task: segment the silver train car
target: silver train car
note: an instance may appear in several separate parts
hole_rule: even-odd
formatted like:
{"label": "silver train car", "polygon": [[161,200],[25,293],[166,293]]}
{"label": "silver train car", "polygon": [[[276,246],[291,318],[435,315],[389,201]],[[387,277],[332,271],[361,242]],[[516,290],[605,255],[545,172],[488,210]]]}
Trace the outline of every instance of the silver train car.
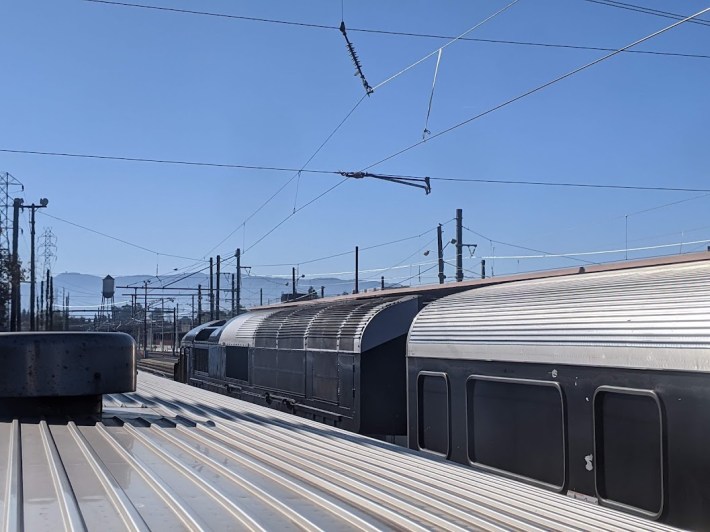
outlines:
{"label": "silver train car", "polygon": [[593,273],[484,287],[440,299],[428,306],[415,318],[409,334],[407,367],[410,446],[482,470],[489,471],[560,492],[590,498],[598,503],[685,528],[710,529],[710,285],[710,261],[699,262]]}

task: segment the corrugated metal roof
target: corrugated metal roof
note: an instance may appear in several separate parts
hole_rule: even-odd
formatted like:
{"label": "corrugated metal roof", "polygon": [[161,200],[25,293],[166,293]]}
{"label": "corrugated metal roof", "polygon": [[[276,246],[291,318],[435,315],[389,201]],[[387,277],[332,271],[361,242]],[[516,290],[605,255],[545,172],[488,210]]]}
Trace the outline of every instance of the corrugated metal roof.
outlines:
{"label": "corrugated metal roof", "polygon": [[227,345],[247,347],[254,347],[254,337],[256,330],[263,320],[275,312],[275,310],[257,310],[242,314],[229,320],[222,329],[219,339],[219,343],[223,345]]}
{"label": "corrugated metal roof", "polygon": [[489,277],[482,279],[471,279],[460,282],[448,282],[450,283],[411,286],[336,296],[330,296],[323,299],[311,301],[297,301],[260,306],[254,308],[263,309],[267,308],[280,309],[290,306],[299,306],[327,302],[361,300],[396,296],[417,295],[429,299],[435,299],[473,288],[527,280],[566,276],[575,276],[582,270],[588,273],[624,270],[662,265],[688,263],[708,260],[710,252],[689,253],[609,263],[593,264],[586,264],[582,267],[575,267],[541,270]]}
{"label": "corrugated metal roof", "polygon": [[[613,366],[704,371],[710,371],[710,260],[701,262],[660,266],[519,282],[476,289],[444,298],[432,303],[419,314],[411,327],[408,347],[410,356],[424,356]],[[588,349],[600,346],[608,349]]]}
{"label": "corrugated metal roof", "polygon": [[657,523],[438,460],[408,450],[244,402],[152,376],[140,372],[137,392],[107,396],[102,420],[7,420],[0,423],[0,511],[5,529],[48,530],[214,530],[243,529],[254,530],[294,528],[312,530],[364,529],[603,530],[668,530]]}
{"label": "corrugated metal roof", "polygon": [[353,352],[360,352],[363,337],[367,328],[379,314],[393,306],[410,303],[410,306],[402,306],[402,313],[409,317],[402,324],[400,319],[384,318],[388,323],[387,332],[378,331],[367,345],[372,347],[406,333],[414,315],[418,310],[415,296],[372,299],[360,301],[323,302],[299,306],[291,306],[280,309],[257,310],[230,320],[220,332],[219,344],[287,350],[323,350]]}

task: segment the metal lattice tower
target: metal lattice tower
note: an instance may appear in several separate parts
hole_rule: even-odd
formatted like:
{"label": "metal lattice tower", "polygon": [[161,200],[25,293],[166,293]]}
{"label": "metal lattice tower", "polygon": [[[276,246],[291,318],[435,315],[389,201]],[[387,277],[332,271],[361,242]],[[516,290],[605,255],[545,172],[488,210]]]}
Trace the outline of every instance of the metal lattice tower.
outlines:
{"label": "metal lattice tower", "polygon": [[10,242],[12,231],[12,217],[13,197],[25,190],[23,184],[8,172],[0,172],[0,248],[9,251],[11,246]]}
{"label": "metal lattice tower", "polygon": [[56,261],[57,243],[57,238],[49,227],[45,227],[43,232],[40,236],[39,247],[39,257],[41,257],[43,266],[41,271],[45,273],[48,269],[51,271],[55,261]]}

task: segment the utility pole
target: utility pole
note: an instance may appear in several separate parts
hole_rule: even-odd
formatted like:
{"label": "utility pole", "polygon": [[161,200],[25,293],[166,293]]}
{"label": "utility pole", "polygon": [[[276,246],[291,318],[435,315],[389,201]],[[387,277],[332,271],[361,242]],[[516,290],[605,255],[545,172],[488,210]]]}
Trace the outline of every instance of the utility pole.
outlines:
{"label": "utility pole", "polygon": [[53,330],[53,311],[54,295],[53,284],[53,280],[48,269],[49,284],[48,301],[49,312],[47,317],[49,326],[48,330]]}
{"label": "utility pole", "polygon": [[459,282],[463,281],[464,275],[463,276],[462,256],[463,242],[462,209],[456,209],[456,281]]}
{"label": "utility pole", "polygon": [[325,286],[322,285],[320,288],[321,288],[321,298],[324,298],[324,294]]}
{"label": "utility pole", "polygon": [[[241,249],[237,248],[235,253],[236,259],[236,315],[239,315],[241,312],[241,268],[242,270],[241,261]],[[260,288],[260,298],[262,298],[262,292]]]}
{"label": "utility pole", "polygon": [[231,312],[230,316],[233,317],[235,316],[235,273],[231,274]]}
{"label": "utility pole", "polygon": [[45,329],[49,323],[50,301],[50,280],[51,274],[49,269],[47,269],[46,274],[45,295],[46,293],[46,308],[44,309],[45,317]]}
{"label": "utility pole", "polygon": [[296,268],[292,266],[292,294],[294,300],[296,296]]}
{"label": "utility pole", "polygon": [[191,328],[193,328],[195,324],[195,297],[193,293],[191,296]]}
{"label": "utility pole", "polygon": [[202,289],[201,284],[198,284],[198,297],[197,318],[197,323],[199,326],[202,322],[201,323],[202,317]]}
{"label": "utility pole", "polygon": [[148,344],[147,345],[148,337],[147,323],[148,313],[148,282],[144,280],[144,303],[143,336],[144,358],[147,358]]}
{"label": "utility pole", "polygon": [[214,275],[213,268],[213,259],[214,258],[210,257],[210,267],[209,288],[209,292],[210,314],[210,320],[214,320],[214,302],[213,279]]}
{"label": "utility pole", "polygon": [[445,275],[444,274],[443,246],[442,239],[442,225],[438,224],[437,228],[438,256],[438,275],[440,284],[444,284]]}
{"label": "utility pole", "polygon": [[176,357],[176,348],[178,332],[177,321],[177,303],[176,305],[173,309],[173,334],[172,351],[172,355]]}
{"label": "utility pole", "polygon": [[355,280],[354,293],[357,294],[359,293],[359,248],[357,245],[355,248]]}
{"label": "utility pole", "polygon": [[19,212],[24,200],[20,198],[15,198],[13,202],[13,224],[12,247],[12,266],[11,301],[11,331],[21,331],[21,303],[20,278],[21,280],[18,250],[19,226]]}
{"label": "utility pole", "polygon": [[381,290],[385,290],[385,283],[384,276],[381,276]]}
{"label": "utility pole", "polygon": [[31,244],[30,285],[30,330],[32,331],[36,330],[35,311],[35,286],[36,282],[35,275],[35,214],[37,209],[44,208],[48,206],[48,200],[45,198],[41,198],[39,206],[34,203],[28,206],[21,205],[20,208],[25,209],[30,209]]}
{"label": "utility pole", "polygon": [[[48,297],[46,300],[47,306],[45,306],[45,294],[48,294],[48,281],[46,287],[43,279],[40,283],[40,293],[38,307],[38,322],[39,324],[38,329],[46,329],[46,321],[48,302]],[[47,280],[49,276],[49,272],[47,270]],[[42,317],[44,316],[44,323]]]}
{"label": "utility pole", "polygon": [[485,279],[486,277],[486,264],[485,259],[482,259],[481,262],[481,279]]}
{"label": "utility pole", "polygon": [[221,260],[220,255],[217,255],[216,260],[216,301],[215,305],[216,317],[217,320],[221,319],[220,304],[220,297],[221,267]]}
{"label": "utility pole", "polygon": [[260,288],[260,306],[264,305],[263,304],[263,288]]}

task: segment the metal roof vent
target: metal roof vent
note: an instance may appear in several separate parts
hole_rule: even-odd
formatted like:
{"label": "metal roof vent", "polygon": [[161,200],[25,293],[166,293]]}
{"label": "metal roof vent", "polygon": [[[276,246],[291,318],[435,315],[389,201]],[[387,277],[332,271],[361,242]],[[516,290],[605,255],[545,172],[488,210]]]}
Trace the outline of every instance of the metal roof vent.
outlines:
{"label": "metal roof vent", "polygon": [[106,393],[133,392],[136,387],[136,364],[135,343],[129,335],[122,333],[79,333],[45,332],[41,333],[0,333],[0,416],[64,415],[99,414],[102,409],[102,395]]}

